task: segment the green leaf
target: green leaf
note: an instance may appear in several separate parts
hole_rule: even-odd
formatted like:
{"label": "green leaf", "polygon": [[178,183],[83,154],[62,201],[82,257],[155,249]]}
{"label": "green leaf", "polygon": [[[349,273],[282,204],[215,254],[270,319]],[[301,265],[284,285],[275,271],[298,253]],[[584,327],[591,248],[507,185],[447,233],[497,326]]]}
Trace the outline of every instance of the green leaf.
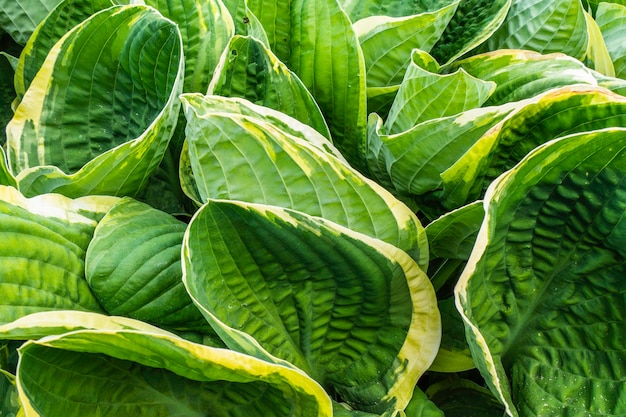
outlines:
{"label": "green leaf", "polygon": [[428,224],[425,230],[427,234],[431,258],[443,258],[464,260],[468,259],[475,242],[477,233],[484,216],[484,210],[482,206],[482,202],[474,202],[456,210],[449,212]]}
{"label": "green leaf", "polygon": [[446,417],[502,417],[504,411],[503,407],[490,391],[470,380],[457,377],[448,377],[448,378],[435,383],[429,386],[426,393],[434,403],[438,405]]}
{"label": "green leaf", "polygon": [[[195,215],[186,233],[183,246],[184,280],[190,294],[228,346],[253,355],[267,355],[260,348],[301,368],[356,409],[380,413],[391,407],[399,411],[405,407],[418,377],[427,369],[439,346],[440,324],[434,291],[426,275],[407,254],[393,246],[350,230],[328,221],[279,207],[222,200],[210,200]],[[257,340],[241,342],[241,331]]]}
{"label": "green leaf", "polygon": [[625,415],[626,392],[622,377],[626,371],[624,329],[626,324],[624,300],[625,284],[626,188],[626,129],[608,128],[570,135],[538,147],[514,168],[501,176],[490,186],[485,197],[485,218],[474,250],[456,289],[457,305],[466,322],[467,336],[478,368],[493,392],[505,405],[509,416],[548,415],[552,416],[589,415]]}
{"label": "green leaf", "polygon": [[6,143],[6,133],[4,128],[13,116],[12,104],[16,97],[14,85],[14,65],[16,58],[11,55],[10,52],[19,52],[19,48],[16,48],[16,45],[7,35],[0,32],[0,74],[3,74],[0,78],[0,128],[2,128],[0,135],[0,147],[4,147]]}
{"label": "green leaf", "polygon": [[218,70],[209,87],[208,94],[230,97],[239,97],[244,98],[256,104],[268,107],[284,113],[314,128],[324,136],[330,139],[330,133],[322,114],[317,104],[310,93],[295,74],[291,71],[261,42],[251,37],[243,37],[238,35],[232,38],[221,60]]}
{"label": "green leaf", "polygon": [[555,88],[577,84],[597,85],[597,81],[591,70],[578,60],[561,53],[554,53],[544,55],[536,52],[521,50],[499,50],[473,56],[466,59],[455,62],[451,68],[462,68],[476,78],[496,83],[495,92],[486,100],[485,105],[499,105],[531,98]]}
{"label": "green leaf", "polygon": [[446,171],[441,174],[444,184],[442,198],[448,207],[459,206],[470,200],[480,198],[490,183],[503,172],[511,168],[536,147],[552,139],[577,132],[591,131],[613,126],[624,126],[625,98],[598,87],[579,85],[551,90],[525,103],[481,138],[468,152]]}
{"label": "green leaf", "polygon": [[26,343],[20,350],[18,381],[21,399],[30,416],[103,416],[107,415],[194,416],[216,415],[245,416],[262,414],[268,416],[331,417],[331,400],[315,382],[299,371],[265,362],[233,351],[196,344],[127,318],[124,328],[120,328],[118,319],[92,314],[90,321],[98,327],[92,330],[79,330]]}
{"label": "green leaf", "polygon": [[587,66],[607,76],[615,77],[615,69],[605,41],[600,28],[598,24],[591,14],[586,11],[584,12],[588,29],[589,37],[587,49],[584,62],[585,62]]}
{"label": "green leaf", "polygon": [[187,143],[190,166],[201,202],[211,199],[229,199],[280,206],[322,217],[395,245],[409,253],[425,270],[427,263],[427,243],[424,238],[423,229],[414,213],[385,190],[327,151],[329,142],[313,129],[306,127],[297,127],[301,123],[289,118],[293,127],[287,131],[282,128],[283,122],[277,124],[263,114],[277,114],[261,107],[255,117],[252,111],[260,106],[248,105],[247,115],[228,111],[221,103],[237,102],[245,104],[244,100],[184,95],[182,99],[187,117]]}
{"label": "green leaf", "polygon": [[268,47],[270,45],[267,34],[263,26],[259,20],[249,8],[247,0],[222,0],[229,11],[233,19],[235,27],[235,34],[243,36],[250,36],[255,38]]}
{"label": "green leaf", "polygon": [[610,56],[613,62],[615,73],[614,75],[620,78],[626,78],[626,47],[624,46],[623,39],[626,32],[624,28],[626,19],[626,5],[603,2],[598,5],[596,20],[601,32]]}
{"label": "green leaf", "polygon": [[183,92],[206,92],[210,80],[222,54],[235,30],[232,18],[228,10],[221,0],[144,0],[145,4],[154,7],[166,17],[174,21],[181,32],[185,65],[185,78]]}
{"label": "green leaf", "polygon": [[416,51],[416,58],[417,62],[413,60],[413,55],[399,90],[384,125],[385,132],[389,134],[404,132],[425,121],[454,115],[464,111],[479,107],[487,100],[496,87],[495,83],[479,79],[470,75],[463,68],[452,74],[437,74],[425,69],[420,66],[422,57]]}
{"label": "green leaf", "polygon": [[11,187],[0,186],[0,265],[0,290],[3,295],[0,307],[0,323],[6,323],[33,312],[40,311],[68,309],[101,312],[101,308],[88,286],[84,276],[84,262],[86,250],[98,220],[118,199],[111,197],[89,197],[71,200],[59,195],[43,195],[29,199],[24,198],[17,190]]}
{"label": "green leaf", "polygon": [[413,395],[409,404],[405,410],[405,415],[408,417],[445,417],[443,413],[433,402],[429,400],[425,393],[417,385],[413,391]]}
{"label": "green leaf", "polygon": [[455,14],[439,40],[434,46],[431,52],[438,62],[447,64],[468,53],[484,43],[500,26],[505,19],[511,6],[512,0],[465,0],[460,2]]}
{"label": "green leaf", "polygon": [[454,13],[460,0],[454,0],[437,10],[403,17],[374,16],[362,19],[354,23],[353,27],[363,51],[366,67],[366,79],[368,88],[373,87],[383,87],[401,84],[405,72],[411,61],[411,53],[414,48],[429,52],[435,43],[440,37]]}
{"label": "green leaf", "polygon": [[22,100],[7,128],[9,161],[14,172],[18,173],[20,188],[25,194],[32,195],[55,191],[72,197],[90,194],[132,195],[142,187],[161,159],[173,132],[179,109],[178,95],[182,89],[183,66],[181,39],[177,27],[153,9],[143,6],[114,6],[95,14],[66,35],[53,47]]}
{"label": "green leaf", "polygon": [[513,0],[506,18],[497,31],[488,39],[487,46],[489,50],[504,49],[525,49],[542,53],[561,52],[578,59],[584,58],[588,44],[588,29],[583,7],[580,0],[556,0],[548,2],[537,0]]}
{"label": "green leaf", "polygon": [[35,28],[46,16],[61,0],[11,0],[3,3],[0,7],[0,29],[6,32],[19,44],[24,45],[35,29]]}
{"label": "green leaf", "polygon": [[3,398],[0,402],[0,416],[17,416],[21,407],[19,402],[17,389],[15,385],[15,377],[7,372],[0,369],[0,398]]}
{"label": "green leaf", "polygon": [[43,65],[51,49],[66,33],[99,11],[114,5],[114,0],[61,0],[34,29],[33,33],[28,39],[20,56],[15,76],[15,86],[19,104],[38,71]]}
{"label": "green leaf", "polygon": [[349,19],[336,0],[295,0],[291,2],[269,2],[260,0],[248,1],[249,8],[257,16],[267,32],[270,48],[283,63],[296,73],[314,97],[326,119],[335,144],[353,166],[361,170],[365,168],[366,106],[365,64],[359,44]]}
{"label": "green leaf", "polygon": [[120,201],[100,220],[86,253],[85,266],[85,273],[88,284],[101,305],[109,314],[130,317],[170,329],[185,330],[209,331],[210,327],[187,294],[182,282],[181,251],[183,236],[187,225],[168,214],[152,208],[145,204],[127,198]]}
{"label": "green leaf", "polygon": [[401,17],[432,12],[440,9],[450,3],[450,0],[424,0],[409,2],[398,0],[343,0],[339,2],[353,22],[372,16],[378,16]]}
{"label": "green leaf", "polygon": [[[478,142],[485,133],[514,109],[514,104],[469,110],[450,116],[428,120],[404,132],[396,134],[385,134],[382,121],[377,115],[370,115],[370,148],[382,147],[376,160],[379,165],[378,171],[385,173],[395,188],[400,192],[421,195],[443,188],[441,174],[450,168]],[[372,161],[376,156],[372,155]]]}

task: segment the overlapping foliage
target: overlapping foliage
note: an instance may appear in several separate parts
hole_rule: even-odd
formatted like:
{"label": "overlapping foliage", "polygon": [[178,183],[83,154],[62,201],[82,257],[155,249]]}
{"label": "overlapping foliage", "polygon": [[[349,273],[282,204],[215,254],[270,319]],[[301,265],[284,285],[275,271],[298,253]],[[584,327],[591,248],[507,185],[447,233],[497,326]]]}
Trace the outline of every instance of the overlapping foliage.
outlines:
{"label": "overlapping foliage", "polygon": [[3,131],[0,159],[0,416],[411,416],[626,416],[626,155],[625,4],[601,1],[471,0],[295,0],[290,2],[226,0],[0,0],[0,101]]}

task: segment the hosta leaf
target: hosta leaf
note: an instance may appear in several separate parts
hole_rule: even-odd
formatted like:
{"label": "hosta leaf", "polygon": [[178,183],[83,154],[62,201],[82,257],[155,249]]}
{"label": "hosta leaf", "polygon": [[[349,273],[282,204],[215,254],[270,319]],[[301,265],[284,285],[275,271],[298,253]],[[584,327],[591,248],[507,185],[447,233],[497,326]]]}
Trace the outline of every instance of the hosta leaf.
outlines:
{"label": "hosta leaf", "polygon": [[156,8],[166,17],[174,21],[181,32],[185,64],[185,78],[183,90],[187,92],[205,92],[222,53],[227,46],[230,38],[234,35],[234,23],[226,6],[219,0],[144,0],[145,4]]}
{"label": "hosta leaf", "polygon": [[182,282],[181,251],[183,236],[187,225],[166,213],[152,208],[145,204],[126,198],[114,206],[101,220],[95,230],[93,238],[86,252],[85,271],[87,281],[98,301],[109,314],[126,316],[175,330],[208,330],[208,324],[187,294]]}
{"label": "hosta leaf", "polygon": [[463,321],[455,305],[455,300],[453,296],[441,299],[438,303],[438,308],[442,318],[442,338],[440,347],[434,360],[429,369],[429,371],[444,373],[454,373],[467,371],[475,368],[475,366],[470,349],[465,337],[465,330]]}
{"label": "hosta leaf", "polygon": [[472,147],[492,127],[515,108],[511,105],[474,109],[450,116],[428,120],[404,132],[396,134],[384,134],[382,120],[376,115],[370,115],[369,136],[370,148],[382,147],[377,159],[379,166],[378,170],[387,174],[390,181],[398,191],[418,195],[437,190],[443,186],[441,175]]}
{"label": "hosta leaf", "polygon": [[504,49],[526,49],[542,53],[561,52],[581,60],[585,55],[588,43],[588,30],[583,8],[580,0],[558,0],[547,2],[539,0],[513,0],[508,15],[500,27],[489,39],[487,43],[489,50]]}
{"label": "hosta leaf", "polygon": [[496,87],[495,83],[481,80],[470,75],[463,69],[451,74],[437,74],[422,68],[419,63],[412,60],[408,67],[401,85],[384,125],[386,133],[391,134],[404,132],[423,122],[433,119],[451,116],[480,106],[485,102]]}
{"label": "hosta leaf", "polygon": [[140,321],[137,329],[133,328],[134,320],[126,319],[126,328],[120,329],[118,324],[109,325],[110,317],[93,315],[97,326],[94,330],[79,330],[26,343],[20,350],[18,381],[21,399],[29,416],[95,416],[116,415],[185,416],[248,416],[253,415],[330,417],[332,413],[330,399],[315,382],[299,371],[265,362],[233,351],[195,344],[155,328],[149,329]]}
{"label": "hosta leaf", "polygon": [[12,187],[0,186],[0,265],[0,290],[3,295],[0,305],[0,322],[5,323],[30,313],[40,311],[70,309],[101,312],[101,308],[88,286],[84,276],[84,257],[98,219],[118,200],[112,197],[89,197],[73,200],[57,195],[42,195],[28,200]]}
{"label": "hosta leaf", "polygon": [[[0,125],[3,129],[0,133],[0,147],[4,147],[6,143],[6,133],[4,128],[13,116],[12,104],[16,97],[16,94],[13,81],[15,71],[13,66],[15,59],[9,52],[10,49],[17,49],[14,44],[7,35],[0,32],[0,72],[2,75],[0,78]],[[19,52],[19,48],[18,50],[14,52]]]}
{"label": "hosta leaf", "polygon": [[90,194],[135,194],[157,166],[172,134],[179,110],[178,95],[182,89],[183,66],[181,39],[177,27],[153,9],[143,6],[114,6],[95,14],[66,35],[53,47],[22,100],[7,128],[9,161],[20,182],[20,188],[28,195],[54,191],[71,196]]}
{"label": "hosta leaf", "polygon": [[431,51],[432,55],[442,64],[447,64],[473,50],[484,42],[498,29],[506,17],[511,6],[512,0],[465,0],[460,2],[455,14],[442,35]]}
{"label": "hosta leaf", "polygon": [[397,85],[401,83],[405,72],[411,60],[411,51],[415,48],[428,52],[440,37],[454,13],[460,0],[455,0],[437,10],[404,17],[374,16],[357,21],[353,26],[363,51],[365,61],[368,87],[381,87]]}
{"label": "hosta leaf", "polygon": [[488,190],[485,199],[485,217],[473,252],[456,289],[457,305],[466,322],[467,334],[477,366],[492,390],[505,405],[509,416],[548,415],[552,416],[587,415],[624,415],[626,400],[625,371],[625,293],[626,253],[624,249],[626,198],[626,131],[621,127],[569,135],[538,147],[515,167],[497,179]]}
{"label": "hosta leaf", "polygon": [[552,89],[569,85],[580,84],[597,85],[597,81],[590,69],[586,67],[578,60],[564,54],[556,53],[544,55],[536,52],[521,50],[499,50],[470,57],[454,63],[453,68],[462,68],[473,76],[483,80],[496,82],[495,92],[485,101],[485,105],[498,105],[531,98]]}
{"label": "hosta leaf", "polygon": [[344,155],[346,159],[358,169],[364,169],[366,129],[366,101],[365,68],[363,56],[356,36],[349,19],[336,0],[296,0],[289,2],[270,2],[259,0],[249,0],[248,4],[254,15],[258,17],[267,32],[270,48],[283,63],[296,73],[314,97],[326,119],[335,144]]}
{"label": "hosta leaf", "polygon": [[244,37],[237,35],[231,39],[226,52],[222,57],[219,68],[208,89],[208,94],[230,97],[241,97],[259,105],[265,106],[282,112],[314,128],[324,136],[330,138],[328,128],[319,107],[309,92],[296,75],[287,68],[262,42],[251,37]]}
{"label": "hosta leaf", "polygon": [[0,369],[0,399],[0,416],[17,416],[21,407],[19,402],[17,389],[15,385],[15,377],[7,372]]}
{"label": "hosta leaf", "polygon": [[449,212],[432,222],[425,228],[428,238],[431,257],[452,259],[467,260],[473,248],[478,230],[483,220],[484,214],[484,210],[482,206],[482,202],[475,202],[456,210]]}
{"label": "hosta leaf", "polygon": [[303,369],[326,387],[338,393],[343,400],[360,410],[381,413],[389,408],[403,409],[418,378],[429,366],[439,345],[440,325],[434,292],[427,277],[412,259],[395,247],[324,220],[279,207],[211,199],[195,215],[186,233],[183,247],[184,281],[192,297],[228,346],[257,356],[259,349],[250,343],[242,344],[237,341],[237,332],[245,332],[255,338],[264,350]]}
{"label": "hosta leaf", "polygon": [[61,0],[14,0],[5,2],[0,5],[0,29],[8,33],[19,44],[24,45],[36,27],[46,16]]}
{"label": "hosta leaf", "polygon": [[613,126],[624,126],[626,113],[625,98],[601,88],[581,85],[565,87],[549,91],[525,103],[481,138],[468,152],[446,171],[441,174],[444,184],[442,196],[445,205],[451,208],[462,205],[469,200],[480,198],[491,181],[505,171],[511,168],[534,148],[552,139],[576,132],[591,131]]}
{"label": "hosta leaf", "polygon": [[44,63],[48,54],[55,44],[70,30],[87,19],[93,14],[120,2],[112,0],[61,0],[37,26],[25,45],[23,52],[20,56],[15,76],[15,86],[19,103],[38,72]]}
{"label": "hosta leaf", "polygon": [[260,41],[265,45],[269,47],[270,44],[265,31],[261,23],[249,8],[247,0],[222,0],[229,11],[234,22],[235,30],[235,34],[243,36],[250,36],[255,38]]}
{"label": "hosta leaf", "polygon": [[373,16],[378,16],[401,17],[431,12],[439,9],[450,3],[450,0],[425,0],[406,2],[408,1],[394,0],[341,0],[340,4],[349,16],[353,23],[361,19]]}
{"label": "hosta leaf", "polygon": [[603,37],[610,56],[612,59],[616,76],[620,78],[626,78],[626,47],[624,46],[623,39],[626,32],[624,23],[626,20],[626,5],[615,4],[615,3],[602,2],[598,6],[596,17],[597,22]]}
{"label": "hosta leaf", "polygon": [[[190,166],[202,203],[210,199],[229,199],[268,204],[290,208],[328,219],[365,234],[376,237],[409,252],[424,269],[427,264],[427,244],[424,238],[423,229],[414,213],[380,186],[362,175],[321,147],[326,140],[312,129],[298,129],[307,135],[293,135],[293,129],[286,131],[261,114],[255,117],[222,110],[218,104],[234,100],[215,97],[203,97],[199,95],[184,95],[183,101],[187,119],[187,141]],[[291,118],[293,127],[300,123]]]}
{"label": "hosta leaf", "polygon": [[600,28],[598,24],[591,14],[586,11],[584,13],[586,20],[589,36],[588,44],[584,62],[589,67],[607,76],[614,77],[615,75],[615,68],[610,55],[605,41]]}
{"label": "hosta leaf", "polygon": [[405,415],[408,417],[445,417],[444,413],[431,401],[428,398],[424,392],[417,386],[414,389],[413,395],[409,404],[405,410]]}

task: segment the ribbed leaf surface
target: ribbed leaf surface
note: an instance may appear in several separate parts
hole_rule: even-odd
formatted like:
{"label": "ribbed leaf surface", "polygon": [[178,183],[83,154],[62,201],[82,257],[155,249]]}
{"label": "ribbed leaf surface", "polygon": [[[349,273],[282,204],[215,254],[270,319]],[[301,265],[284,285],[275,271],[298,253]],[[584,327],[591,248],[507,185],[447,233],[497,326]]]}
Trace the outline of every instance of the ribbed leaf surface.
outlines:
{"label": "ribbed leaf surface", "polygon": [[372,239],[330,222],[278,207],[211,199],[194,217],[185,236],[183,253],[185,280],[189,292],[229,347],[259,356],[258,347],[238,342],[237,330],[248,333],[268,352],[305,370],[314,378],[360,410],[382,413],[390,406],[402,409],[411,396],[407,394],[430,364],[439,345],[440,325],[434,292],[427,277],[406,253],[377,239]]}
{"label": "ribbed leaf surface", "polygon": [[0,5],[0,27],[3,31],[8,33],[19,44],[24,45],[37,26],[46,16],[62,0],[14,0],[5,2]]}
{"label": "ribbed leaf surface", "polygon": [[626,6],[607,2],[603,2],[598,5],[596,16],[596,20],[600,29],[610,56],[613,62],[615,72],[615,76],[622,78],[626,77],[626,49],[623,40],[626,35]]}
{"label": "ribbed leaf surface", "polygon": [[330,133],[320,109],[310,93],[302,83],[296,74],[289,70],[264,44],[252,37],[244,37],[237,35],[231,39],[226,52],[223,56],[218,70],[209,87],[208,94],[230,97],[239,97],[244,98],[254,103],[280,111],[314,128],[324,136],[330,139]]}
{"label": "ribbed leaf surface", "polygon": [[539,0],[513,0],[506,18],[500,27],[489,39],[487,43],[489,50],[504,49],[525,49],[542,53],[561,52],[581,60],[587,51],[588,39],[587,25],[582,2],[578,0],[558,0],[547,2]]}
{"label": "ribbed leaf surface", "polygon": [[[320,146],[326,140],[310,128],[306,136],[295,136],[261,115],[254,117],[224,111],[213,105],[229,100],[185,94],[183,101],[187,118],[187,143],[191,169],[202,203],[209,199],[229,199],[274,205],[298,210],[314,216],[319,216],[395,245],[408,252],[425,270],[427,263],[427,250],[422,227],[414,213],[380,186],[363,176]],[[298,122],[292,118],[292,124],[297,126]]]}
{"label": "ribbed leaf surface", "polygon": [[85,253],[98,219],[118,199],[105,197],[91,197],[79,200],[70,200],[57,195],[48,195],[26,200],[15,188],[0,186],[0,195],[0,291],[3,295],[0,304],[0,322],[7,323],[33,312],[53,310],[64,310],[103,311],[85,281],[84,270]]}
{"label": "ribbed leaf surface", "polygon": [[553,416],[590,415],[621,416],[626,412],[625,364],[626,286],[626,253],[624,246],[626,231],[626,131],[621,127],[571,135],[540,146],[514,168],[496,180],[485,195],[485,219],[472,255],[456,289],[457,305],[467,323],[467,333],[476,363],[492,390],[506,405],[508,416],[547,415]]}
{"label": "ribbed leaf surface", "polygon": [[87,282],[100,303],[109,314],[126,316],[169,328],[180,330],[208,330],[208,325],[187,294],[182,282],[181,250],[186,224],[167,214],[142,203],[129,199],[124,199],[107,213],[99,223],[86,253],[85,268]]}
{"label": "ribbed leaf surface", "polygon": [[[9,160],[14,171],[20,173],[21,189],[30,195],[54,190],[72,196],[94,193],[122,195],[136,193],[159,162],[170,138],[178,115],[178,94],[182,87],[182,51],[180,34],[174,24],[153,9],[142,6],[114,6],[93,15],[61,39],[52,49],[18,107],[14,117],[7,127]],[[133,163],[129,164],[126,158],[133,158]]]}
{"label": "ribbed leaf surface", "polygon": [[451,0],[424,0],[407,2],[402,0],[341,0],[340,4],[349,16],[353,23],[364,18],[376,16],[403,17],[435,11],[449,4]]}
{"label": "ribbed leaf surface", "polygon": [[270,2],[258,0],[251,0],[247,2],[254,15],[258,17],[268,35],[270,48],[283,63],[298,75],[314,97],[326,119],[335,143],[345,156],[348,161],[358,169],[364,169],[366,126],[366,108],[365,65],[358,41],[349,19],[336,0],[298,0],[279,2]]}
{"label": "ribbed leaf surface", "polygon": [[21,399],[30,415],[39,417],[66,416],[70,417],[124,415],[177,416],[196,417],[209,415],[244,417],[254,415],[277,416],[328,417],[332,415],[330,400],[318,385],[299,371],[275,365],[232,351],[192,343],[141,323],[138,329],[133,328],[133,321],[127,319],[125,329],[119,329],[119,320],[111,327],[107,316],[97,316],[100,320],[91,320],[97,327],[92,330],[80,330],[25,344],[20,350],[20,361],[18,372]]}

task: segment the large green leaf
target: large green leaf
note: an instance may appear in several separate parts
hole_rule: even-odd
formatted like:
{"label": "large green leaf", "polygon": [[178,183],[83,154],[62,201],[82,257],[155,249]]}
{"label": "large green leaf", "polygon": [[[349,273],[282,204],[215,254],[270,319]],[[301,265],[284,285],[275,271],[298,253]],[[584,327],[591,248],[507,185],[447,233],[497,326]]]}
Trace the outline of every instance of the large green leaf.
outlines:
{"label": "large green leaf", "polygon": [[14,188],[0,185],[0,266],[0,290],[3,295],[0,305],[0,322],[5,323],[30,313],[40,311],[70,309],[101,312],[101,308],[85,281],[84,270],[85,254],[98,220],[118,199],[113,197],[89,197],[73,200],[57,195],[42,195],[27,200]]}
{"label": "large green leaf", "polygon": [[557,53],[543,55],[539,53],[525,50],[499,50],[477,55],[453,63],[452,68],[462,68],[473,76],[483,80],[495,82],[496,86],[495,90],[485,103],[485,105],[497,105],[531,98],[552,89],[569,85],[578,84],[598,85],[592,71],[579,61],[565,54]]}
{"label": "large green leaf", "polygon": [[596,17],[597,22],[607,47],[609,54],[612,59],[616,76],[622,78],[626,78],[626,48],[623,41],[626,31],[625,27],[626,17],[626,5],[615,4],[615,3],[602,2],[598,6]]}
{"label": "large green leaf", "polygon": [[485,197],[485,217],[473,252],[456,289],[457,305],[466,322],[467,335],[476,364],[492,390],[505,405],[508,415],[593,416],[618,416],[626,414],[625,355],[625,334],[626,252],[624,248],[626,232],[626,129],[609,128],[567,136],[538,147],[515,167],[501,176],[490,186]]}
{"label": "large green leaf", "polygon": [[526,49],[542,53],[561,52],[581,60],[585,56],[588,44],[588,29],[583,7],[580,0],[555,0],[548,2],[540,0],[513,0],[506,18],[500,27],[489,39],[487,43],[488,50],[505,49]]}
{"label": "large green leaf", "polygon": [[[266,362],[229,350],[213,348],[193,343],[138,321],[91,314],[78,317],[69,317],[73,331],[29,342],[20,348],[20,360],[17,373],[20,397],[29,416],[102,416],[119,415],[142,416],[229,416],[246,417],[250,415],[308,417],[332,417],[331,401],[320,386],[300,371]],[[46,315],[39,315],[40,322],[31,318],[31,326],[42,328],[46,325]]]}
{"label": "large green leaf", "polygon": [[249,0],[248,4],[252,12],[257,16],[267,32],[270,48],[283,63],[298,75],[304,84],[314,96],[328,123],[334,142],[349,162],[359,169],[364,169],[366,129],[366,83],[364,59],[356,36],[349,19],[336,0],[297,0],[286,2],[270,2],[259,0]]}
{"label": "large green leaf", "polygon": [[391,134],[404,132],[425,121],[454,115],[481,106],[497,87],[494,82],[484,81],[468,74],[465,70],[461,69],[451,74],[438,74],[421,67],[421,54],[417,51],[412,56],[401,85],[384,125],[386,133]]}
{"label": "large green leaf", "polygon": [[470,380],[457,377],[448,377],[429,386],[426,392],[432,402],[438,405],[446,417],[502,417],[504,411],[502,406],[490,391]]}
{"label": "large green leaf", "polygon": [[442,196],[444,204],[451,208],[460,206],[471,200],[480,198],[491,181],[505,171],[511,168],[536,147],[552,139],[576,132],[591,131],[613,126],[624,126],[626,122],[626,99],[602,88],[582,85],[574,85],[551,90],[525,103],[481,138],[468,152],[446,171],[441,174],[444,184]]}
{"label": "large green leaf", "polygon": [[376,16],[403,17],[432,12],[448,5],[451,0],[430,0],[410,1],[410,2],[399,0],[341,0],[340,3],[353,22],[369,17]]}
{"label": "large green leaf", "polygon": [[15,76],[15,87],[19,103],[38,72],[44,63],[48,54],[53,47],[65,34],[95,13],[120,2],[112,0],[61,0],[57,6],[39,23],[26,43],[20,56]]}
{"label": "large green leaf", "polygon": [[221,0],[144,0],[145,4],[156,8],[166,17],[174,21],[181,32],[185,62],[185,79],[183,91],[188,92],[205,92],[222,53],[227,46],[230,39],[234,34],[234,24],[229,12]]}
{"label": "large green leaf", "polygon": [[174,129],[179,109],[178,95],[182,89],[183,65],[181,38],[176,26],[153,9],[145,6],[114,6],[95,14],[63,37],[54,46],[27,91],[7,128],[9,161],[14,172],[18,173],[20,188],[28,195],[55,191],[70,196],[92,194],[132,195],[142,187],[161,159]]}
{"label": "large green leaf", "polygon": [[505,19],[511,6],[512,0],[465,0],[460,2],[455,14],[442,35],[431,51],[433,56],[442,64],[447,64],[473,50],[486,41],[500,26]]}
{"label": "large green leaf", "polygon": [[[246,103],[241,100],[195,95],[183,95],[183,101],[187,118],[187,142],[190,165],[201,202],[211,199],[230,199],[281,206],[328,219],[360,232],[391,243],[408,252],[425,270],[427,263],[427,244],[424,238],[423,229],[414,213],[383,188],[360,174],[325,149],[327,140],[311,128],[299,128],[300,134],[294,134],[299,122],[291,118],[292,129],[288,132],[261,113],[253,115],[254,105],[248,104],[248,115],[223,111],[227,108],[222,103],[234,102]],[[259,111],[269,113],[261,107]]]}
{"label": "large green leaf", "polygon": [[320,109],[310,93],[302,83],[296,74],[291,71],[260,41],[252,37],[244,37],[237,35],[231,39],[226,51],[222,58],[217,72],[212,80],[208,90],[208,94],[244,98],[254,103],[280,111],[314,128],[324,136],[330,139],[330,133]]}
{"label": "large green leaf", "polygon": [[18,43],[24,45],[37,26],[46,16],[61,0],[13,0],[9,1],[5,1],[0,4],[0,29],[9,34]]}
{"label": "large green leaf", "polygon": [[208,324],[187,294],[182,282],[181,251],[183,236],[187,225],[168,214],[152,208],[145,204],[126,198],[111,208],[98,224],[86,253],[85,264],[85,274],[88,283],[98,301],[109,314],[126,316],[175,330],[193,330],[204,331],[208,330]]}
{"label": "large green leaf", "polygon": [[454,13],[460,0],[454,0],[439,9],[414,15],[403,17],[374,16],[360,20],[354,23],[353,28],[359,40],[365,58],[367,84],[368,88],[398,85],[402,82],[405,72],[411,61],[411,51],[416,48],[428,52],[440,37]]}
{"label": "large green leaf", "polygon": [[[266,355],[255,342],[268,352],[301,368],[356,409],[381,413],[391,408],[402,410],[406,405],[418,377],[428,368],[439,346],[440,320],[433,289],[426,275],[406,253],[393,246],[350,230],[328,221],[278,207],[222,200],[209,200],[194,217],[185,236],[183,249],[184,281],[191,296],[228,346],[258,356]],[[241,331],[251,335],[256,341],[246,340]]]}

